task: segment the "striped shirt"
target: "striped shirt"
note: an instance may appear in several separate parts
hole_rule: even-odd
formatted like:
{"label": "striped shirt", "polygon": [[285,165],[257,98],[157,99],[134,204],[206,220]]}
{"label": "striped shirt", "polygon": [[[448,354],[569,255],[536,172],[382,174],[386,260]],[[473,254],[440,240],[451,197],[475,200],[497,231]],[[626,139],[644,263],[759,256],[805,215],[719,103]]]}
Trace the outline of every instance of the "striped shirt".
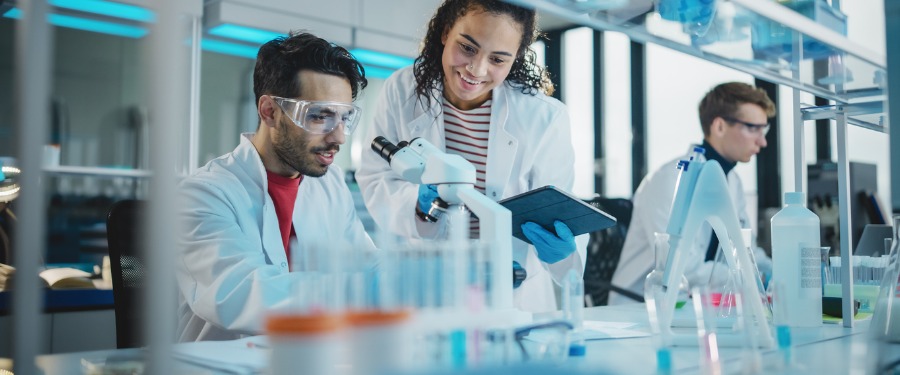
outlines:
{"label": "striped shirt", "polygon": [[[479,192],[485,194],[486,169],[491,109],[491,100],[486,101],[480,107],[469,110],[459,110],[444,98],[443,103],[443,116],[445,128],[445,140],[447,153],[460,155],[474,166],[476,170],[476,178],[475,189]],[[473,217],[470,226],[470,234],[472,238],[478,238],[478,221]]]}

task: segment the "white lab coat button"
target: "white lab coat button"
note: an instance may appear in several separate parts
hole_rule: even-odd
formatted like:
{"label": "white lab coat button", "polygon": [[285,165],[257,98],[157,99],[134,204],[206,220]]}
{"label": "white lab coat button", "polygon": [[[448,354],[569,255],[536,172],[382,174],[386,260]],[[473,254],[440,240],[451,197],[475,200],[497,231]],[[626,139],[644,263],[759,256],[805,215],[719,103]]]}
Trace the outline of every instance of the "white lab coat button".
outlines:
{"label": "white lab coat button", "polygon": [[512,141],[508,141],[508,145],[512,146],[510,145],[512,145]]}
{"label": "white lab coat button", "polygon": [[497,195],[496,191],[493,191],[492,194],[493,197],[496,197]]}
{"label": "white lab coat button", "polygon": [[286,262],[282,262],[281,265],[282,269],[283,268],[287,267],[287,263]]}

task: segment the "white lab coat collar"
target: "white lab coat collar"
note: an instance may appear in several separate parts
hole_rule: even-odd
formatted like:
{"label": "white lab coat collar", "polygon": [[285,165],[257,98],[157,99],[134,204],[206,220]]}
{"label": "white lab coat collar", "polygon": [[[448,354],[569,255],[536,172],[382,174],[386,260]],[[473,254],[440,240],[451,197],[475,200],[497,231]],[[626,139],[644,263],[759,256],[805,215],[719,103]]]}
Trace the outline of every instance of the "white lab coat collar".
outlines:
{"label": "white lab coat collar", "polygon": [[249,175],[256,175],[257,178],[250,180],[260,188],[261,195],[260,199],[264,202],[261,213],[263,226],[262,233],[263,250],[274,265],[282,266],[286,270],[288,261],[281,235],[278,220],[272,199],[268,193],[268,180],[265,168],[258,151],[252,142],[253,133],[242,133],[240,137],[240,143],[233,152],[235,159],[239,162],[242,169]]}

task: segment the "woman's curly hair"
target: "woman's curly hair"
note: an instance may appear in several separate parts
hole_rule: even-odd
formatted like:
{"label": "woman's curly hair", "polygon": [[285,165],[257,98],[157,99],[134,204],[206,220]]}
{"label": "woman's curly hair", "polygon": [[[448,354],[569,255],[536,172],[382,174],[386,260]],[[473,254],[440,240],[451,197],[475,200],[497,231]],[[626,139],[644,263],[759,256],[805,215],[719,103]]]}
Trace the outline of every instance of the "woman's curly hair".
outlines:
{"label": "woman's curly hair", "polygon": [[430,21],[421,52],[414,62],[414,74],[416,81],[416,93],[419,99],[425,99],[426,105],[430,105],[432,99],[441,100],[434,96],[434,90],[443,85],[444,74],[442,66],[443,43],[442,38],[454,25],[457,21],[471,11],[482,11],[497,15],[507,15],[522,26],[523,31],[518,51],[505,82],[524,93],[534,95],[540,90],[549,96],[555,90],[546,70],[535,64],[536,54],[530,47],[541,34],[537,26],[537,19],[535,11],[506,3],[498,0],[445,0]]}

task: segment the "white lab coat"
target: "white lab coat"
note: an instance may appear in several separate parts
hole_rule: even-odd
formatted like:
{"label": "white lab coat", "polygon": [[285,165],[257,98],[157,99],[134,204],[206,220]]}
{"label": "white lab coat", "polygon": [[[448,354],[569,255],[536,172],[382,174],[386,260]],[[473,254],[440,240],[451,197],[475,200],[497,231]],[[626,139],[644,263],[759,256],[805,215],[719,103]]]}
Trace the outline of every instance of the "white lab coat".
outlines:
{"label": "white lab coat", "polygon": [[[542,94],[533,95],[523,94],[504,83],[493,90],[486,176],[486,196],[496,201],[546,185],[553,185],[570,192],[574,182],[574,151],[572,146],[568,113],[566,107],[557,100]],[[356,173],[368,210],[378,224],[399,235],[412,239],[434,239],[445,232],[440,224],[421,222],[414,214],[418,198],[418,185],[403,180],[390,169],[389,164],[368,147],[363,153],[361,167]],[[427,109],[417,100],[412,66],[393,73],[385,83],[383,91],[376,105],[374,123],[367,136],[367,141],[381,135],[394,143],[419,137],[426,139],[439,149],[445,150],[444,126],[441,100],[433,100]],[[538,312],[551,311],[557,309],[552,280],[561,283],[568,271],[575,268],[580,276],[583,272],[588,235],[576,237],[577,251],[562,261],[549,265],[539,260],[533,247],[517,239],[513,238],[513,259],[521,264],[527,273],[527,278],[514,292],[514,304],[523,311]]]}
{"label": "white lab coat", "polygon": [[[186,199],[180,213],[185,229],[177,260],[177,273],[179,289],[179,341],[224,340],[262,333],[265,314],[268,310],[287,306],[299,273],[289,273],[289,267],[272,199],[268,193],[266,172],[259,155],[250,140],[251,134],[244,134],[234,151],[211,161],[181,183],[180,191]],[[344,244],[358,249],[375,249],[359,220],[341,168],[332,165],[323,177],[305,177],[300,185],[293,214],[293,223],[296,234],[290,245],[293,260],[318,244],[326,243],[335,250]]]}
{"label": "white lab coat", "polygon": [[[611,281],[615,285],[642,294],[646,275],[654,268],[654,232],[666,232],[678,175],[677,162],[687,157],[680,157],[666,164],[651,175],[644,178],[633,198],[633,214],[618,265]],[[685,274],[691,286],[707,284],[714,262],[704,262],[712,231],[708,223],[704,222],[694,239],[693,257],[687,260]],[[736,210],[741,228],[751,228],[742,182],[733,168],[727,175],[729,194]],[[755,246],[756,233],[751,237],[759,270],[767,275],[771,275],[771,260],[762,249]],[[609,305],[635,302],[629,298],[611,291],[609,297]]]}

